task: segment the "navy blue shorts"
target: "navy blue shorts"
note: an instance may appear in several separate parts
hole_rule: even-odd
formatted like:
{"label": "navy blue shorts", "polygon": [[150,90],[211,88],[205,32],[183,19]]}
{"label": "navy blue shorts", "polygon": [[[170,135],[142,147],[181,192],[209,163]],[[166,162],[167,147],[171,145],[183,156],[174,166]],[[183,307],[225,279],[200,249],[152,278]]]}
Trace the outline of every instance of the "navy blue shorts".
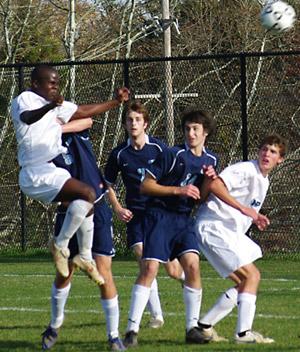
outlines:
{"label": "navy blue shorts", "polygon": [[[106,256],[115,256],[115,249],[113,243],[112,211],[104,199],[95,204],[94,209],[94,234],[92,250],[93,254],[97,255]],[[75,234],[70,241],[68,246],[70,250],[70,258],[73,258],[79,252],[78,249],[77,238]],[[55,228],[55,236],[57,236],[60,230],[65,217],[65,212],[58,211],[56,219]]]}
{"label": "navy blue shorts", "polygon": [[143,226],[145,215],[145,211],[133,211],[132,209],[133,214],[133,218],[126,224],[127,230],[127,246],[130,248],[139,243],[142,244],[144,239],[144,230]]}
{"label": "navy blue shorts", "polygon": [[144,219],[144,224],[145,236],[143,246],[143,259],[153,259],[162,262],[175,259],[188,252],[194,252],[199,254],[199,245],[194,230],[194,224],[192,219],[188,215],[179,213],[170,212],[164,209],[157,208],[153,208],[148,210]]}

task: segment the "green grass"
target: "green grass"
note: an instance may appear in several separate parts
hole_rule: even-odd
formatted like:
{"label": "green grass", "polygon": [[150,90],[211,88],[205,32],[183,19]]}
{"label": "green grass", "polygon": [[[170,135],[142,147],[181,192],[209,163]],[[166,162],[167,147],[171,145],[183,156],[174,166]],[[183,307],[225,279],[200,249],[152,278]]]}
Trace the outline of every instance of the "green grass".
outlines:
{"label": "green grass", "polygon": [[[150,330],[147,326],[149,315],[144,315],[139,336],[139,346],[135,351],[156,351],[160,352],[189,351],[274,351],[282,352],[300,351],[300,261],[290,261],[268,260],[257,263],[262,273],[262,280],[257,305],[257,312],[254,324],[254,329],[277,340],[275,344],[268,346],[238,346],[232,342],[197,346],[184,344],[185,320],[181,286],[176,282],[166,277],[165,271],[161,269],[158,280],[162,305],[165,315],[165,326],[158,330]],[[50,318],[50,291],[54,275],[53,265],[50,260],[29,259],[23,260],[2,259],[0,266],[1,285],[0,296],[0,351],[39,351],[41,339],[40,335]],[[68,301],[65,322],[53,351],[90,351],[107,351],[105,321],[99,301],[98,289],[81,274],[76,274],[73,280],[71,293]],[[120,332],[124,333],[129,305],[131,289],[137,272],[137,267],[135,261],[120,261],[116,260],[112,266],[119,294],[121,312]],[[203,291],[202,313],[207,311],[209,307],[222,292],[231,285],[229,281],[220,279],[207,262],[202,262]],[[235,311],[217,325],[217,331],[232,340],[237,315]]]}

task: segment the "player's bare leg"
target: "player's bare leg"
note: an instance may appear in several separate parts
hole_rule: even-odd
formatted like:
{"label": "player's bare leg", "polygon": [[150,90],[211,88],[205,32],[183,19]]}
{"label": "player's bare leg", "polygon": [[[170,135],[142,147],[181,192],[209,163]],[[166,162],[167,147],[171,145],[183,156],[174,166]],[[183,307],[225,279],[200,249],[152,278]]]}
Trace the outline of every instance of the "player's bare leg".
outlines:
{"label": "player's bare leg", "polygon": [[[163,314],[159,297],[157,280],[155,277],[152,282],[149,299],[147,305],[147,307],[151,315],[149,323],[149,327],[154,328],[158,328],[162,327],[164,323]],[[141,259],[142,255],[143,247],[142,243],[139,243],[132,247],[139,265],[140,271],[141,271],[142,260]]]}

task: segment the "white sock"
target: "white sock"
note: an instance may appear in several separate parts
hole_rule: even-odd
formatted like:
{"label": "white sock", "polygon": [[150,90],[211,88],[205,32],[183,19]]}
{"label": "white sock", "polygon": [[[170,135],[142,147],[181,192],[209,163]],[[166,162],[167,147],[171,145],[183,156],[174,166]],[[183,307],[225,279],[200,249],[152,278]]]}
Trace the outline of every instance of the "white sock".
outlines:
{"label": "white sock", "polygon": [[73,236],[78,229],[88,213],[93,208],[93,204],[83,200],[76,200],[71,202],[67,209],[66,215],[60,231],[58,235],[55,239],[56,245],[61,248],[67,248],[69,241]]}
{"label": "white sock", "polygon": [[79,253],[81,257],[85,260],[90,261],[92,260],[92,247],[93,241],[94,227],[93,214],[84,219],[77,231],[76,233],[77,237]]}
{"label": "white sock", "polygon": [[57,289],[54,283],[53,283],[51,291],[51,319],[50,326],[53,328],[57,329],[63,324],[64,316],[64,309],[70,290],[71,286],[70,282],[65,288]]}
{"label": "white sock", "polygon": [[142,285],[135,284],[133,287],[132,291],[130,308],[127,327],[126,332],[131,331],[138,332],[143,313],[145,309],[147,303],[149,299],[150,293],[150,288]]}
{"label": "white sock", "polygon": [[256,307],[255,302],[256,304],[256,295],[248,293],[242,293],[238,294],[238,318],[237,322],[236,333],[240,333],[252,329],[252,326],[255,314]]}
{"label": "white sock", "polygon": [[108,337],[115,338],[119,337],[119,309],[118,296],[113,297],[115,298],[109,299],[101,299],[102,308],[103,308],[106,320],[106,328]]}
{"label": "white sock", "polygon": [[186,315],[186,330],[188,331],[192,328],[198,326],[198,323],[201,305],[202,297],[202,289],[198,289],[187,287],[189,286],[184,285],[183,293]]}
{"label": "white sock", "polygon": [[233,287],[226,291],[219,297],[217,301],[212,308],[208,311],[204,317],[200,319],[200,323],[207,325],[211,325],[213,326],[216,324],[226,316],[230,313],[237,304],[238,291]]}
{"label": "white sock", "polygon": [[185,274],[183,270],[180,276],[179,281],[184,284],[185,280]]}
{"label": "white sock", "polygon": [[147,307],[152,317],[162,317],[162,312],[159,295],[158,292],[158,286],[156,278],[155,278],[152,283],[150,290],[150,294],[149,299],[147,305]]}

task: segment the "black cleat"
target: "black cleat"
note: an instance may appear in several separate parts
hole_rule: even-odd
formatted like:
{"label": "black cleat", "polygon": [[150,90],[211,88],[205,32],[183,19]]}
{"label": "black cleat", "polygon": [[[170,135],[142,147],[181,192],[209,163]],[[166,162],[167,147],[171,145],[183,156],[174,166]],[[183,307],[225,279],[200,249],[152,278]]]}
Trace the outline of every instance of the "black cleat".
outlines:
{"label": "black cleat", "polygon": [[187,331],[186,334],[186,343],[195,344],[203,344],[208,343],[211,339],[211,337],[210,337],[205,334],[203,334],[202,330],[198,327],[194,327]]}
{"label": "black cleat", "polygon": [[123,341],[124,346],[127,347],[136,347],[138,345],[138,341],[137,339],[138,333],[135,332],[131,330],[131,331],[126,332],[125,337]]}
{"label": "black cleat", "polygon": [[46,329],[42,334],[42,350],[47,350],[51,349],[56,342],[58,338],[58,330],[54,328],[53,328],[49,325]]}

